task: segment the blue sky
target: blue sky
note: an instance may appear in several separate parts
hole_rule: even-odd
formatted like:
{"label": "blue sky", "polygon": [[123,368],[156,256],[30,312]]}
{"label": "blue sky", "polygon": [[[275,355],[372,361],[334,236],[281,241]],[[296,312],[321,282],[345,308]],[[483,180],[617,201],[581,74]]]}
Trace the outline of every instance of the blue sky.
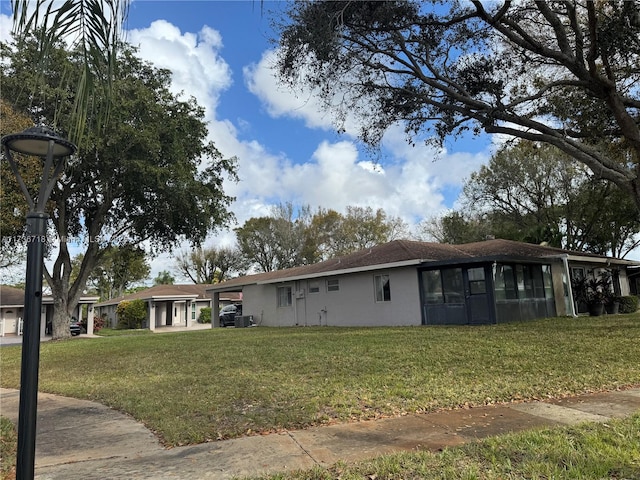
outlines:
{"label": "blue sky", "polygon": [[[210,237],[209,245],[231,245],[234,241],[233,229],[252,217],[270,214],[273,205],[285,202],[344,211],[347,206],[383,208],[387,214],[403,218],[413,228],[422,220],[440,214],[455,205],[461,187],[468,175],[488,160],[493,145],[488,137],[463,139],[447,145],[445,150],[437,151],[419,144],[414,147],[408,145],[400,128],[390,130],[384,138],[383,156],[373,156],[359,146],[355,138],[357,123],[350,118],[344,135],[337,135],[332,128],[331,119],[318,108],[312,92],[290,92],[278,84],[269,67],[274,45],[269,41],[274,35],[270,28],[273,11],[283,7],[284,1],[179,1],[135,0],[131,6],[126,27],[126,40],[139,48],[140,57],[173,72],[173,91],[194,97],[206,110],[210,138],[225,157],[237,156],[240,183],[226,182],[225,191],[238,199],[231,205],[238,222]],[[164,255],[152,260],[152,276],[165,269],[172,269],[171,255]],[[4,39],[8,28],[9,2],[2,0],[1,32]]]}
{"label": "blue sky", "polygon": [[[224,155],[238,157],[240,183],[226,183],[226,192],[238,198],[232,207],[239,226],[253,216],[269,215],[274,204],[288,202],[343,211],[349,205],[382,208],[390,215],[402,217],[412,228],[424,219],[441,213],[454,206],[463,183],[470,173],[488,160],[492,144],[487,137],[466,139],[447,145],[446,150],[438,151],[423,146],[409,147],[400,128],[390,131],[384,139],[384,155],[373,157],[358,145],[355,135],[357,124],[350,122],[344,135],[336,135],[328,116],[320,111],[311,92],[290,92],[278,85],[269,67],[273,50],[272,14],[285,4],[278,1],[151,1],[137,0],[132,3],[127,24],[127,41],[140,48],[139,55],[159,66],[173,70],[174,91],[195,96],[206,109],[211,139]],[[235,239],[231,230],[223,231],[209,240],[212,245],[232,244]],[[153,262],[154,272],[169,264],[161,257]]]}

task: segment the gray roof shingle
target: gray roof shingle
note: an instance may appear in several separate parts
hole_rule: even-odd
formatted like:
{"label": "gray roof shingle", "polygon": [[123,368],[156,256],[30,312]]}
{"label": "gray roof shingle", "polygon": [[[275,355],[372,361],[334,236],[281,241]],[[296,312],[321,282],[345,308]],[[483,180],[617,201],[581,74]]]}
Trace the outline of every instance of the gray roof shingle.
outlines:
{"label": "gray roof shingle", "polygon": [[287,269],[244,276],[206,287],[210,291],[221,291],[250,284],[274,282],[314,275],[320,276],[351,269],[363,269],[397,263],[413,261],[415,263],[443,261],[458,261],[481,257],[520,257],[541,258],[558,256],[563,254],[603,259],[608,258],[599,255],[577,252],[541,245],[537,245],[501,239],[457,245],[403,240],[397,240],[362,250],[340,257],[313,264]]}

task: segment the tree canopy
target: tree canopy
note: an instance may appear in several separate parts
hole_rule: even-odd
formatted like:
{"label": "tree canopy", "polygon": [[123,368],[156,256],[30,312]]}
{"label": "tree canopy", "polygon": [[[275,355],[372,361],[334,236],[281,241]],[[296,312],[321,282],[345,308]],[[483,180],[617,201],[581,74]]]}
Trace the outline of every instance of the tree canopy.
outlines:
{"label": "tree canopy", "polygon": [[211,284],[221,282],[228,279],[233,275],[240,275],[246,270],[247,266],[246,260],[238,248],[220,247],[198,247],[189,251],[184,251],[177,255],[175,260],[177,270],[196,284]]}
{"label": "tree canopy", "polygon": [[387,216],[382,209],[374,210],[370,207],[348,206],[345,214],[320,208],[313,215],[309,206],[296,210],[291,203],[275,207],[272,216],[251,218],[241,227],[236,229],[237,242],[247,261],[265,272],[309,264],[350,253],[408,235],[408,228],[400,218]]}
{"label": "tree canopy", "polygon": [[551,144],[591,169],[596,176],[614,183],[640,207],[640,4],[636,1],[583,2],[579,1],[545,2],[447,2],[435,1],[300,1],[292,3],[278,28],[279,34],[278,76],[295,88],[311,89],[323,99],[326,109],[333,112],[339,128],[354,115],[361,121],[360,137],[367,143],[378,145],[389,125],[403,124],[410,141],[441,141],[468,131],[501,134]]}
{"label": "tree canopy", "polygon": [[464,186],[460,210],[455,210],[439,219],[427,221],[424,225],[424,232],[441,242],[462,243],[484,240],[489,235],[537,244],[543,243],[576,251],[583,251],[622,258],[640,243],[640,218],[630,197],[622,192],[616,185],[593,176],[585,166],[573,163],[567,155],[553,146],[522,140],[514,144],[508,144],[493,155],[488,164],[472,174]]}
{"label": "tree canopy", "polygon": [[[110,246],[105,249],[87,279],[87,286],[96,292],[102,300],[112,299],[124,295],[133,284],[143,281],[149,276],[150,270],[144,249],[138,246],[125,245],[121,246]],[[71,277],[71,281],[75,280],[76,272],[78,272],[82,263],[83,255],[76,255],[71,262],[74,270]]]}
{"label": "tree canopy", "polygon": [[[146,241],[155,250],[169,250],[180,239],[199,243],[214,228],[226,222],[230,216],[227,208],[232,199],[224,194],[222,183],[226,176],[235,177],[234,159],[224,159],[214,145],[206,140],[207,132],[203,109],[192,99],[183,100],[170,93],[170,72],[157,69],[137,58],[133,48],[122,44],[118,59],[119,73],[113,84],[113,102],[107,124],[97,126],[101,118],[89,115],[83,133],[85,141],[68,165],[52,194],[51,217],[57,243],[57,256],[52,268],[44,273],[54,295],[54,337],[68,335],[64,319],[74,307],[90,273],[108,247],[134,245]],[[13,47],[1,46],[6,63],[1,73],[2,97],[18,111],[27,113],[37,122],[50,122],[65,125],[64,118],[71,116],[76,95],[73,79],[83,65],[81,52],[68,50],[61,47],[50,50],[43,81],[46,86],[33,95],[30,87],[39,80],[31,65],[39,54],[37,41],[19,41]],[[74,282],[70,282],[71,269],[70,244],[75,244],[83,250],[83,259]],[[97,101],[108,91],[95,90],[93,98]]]}

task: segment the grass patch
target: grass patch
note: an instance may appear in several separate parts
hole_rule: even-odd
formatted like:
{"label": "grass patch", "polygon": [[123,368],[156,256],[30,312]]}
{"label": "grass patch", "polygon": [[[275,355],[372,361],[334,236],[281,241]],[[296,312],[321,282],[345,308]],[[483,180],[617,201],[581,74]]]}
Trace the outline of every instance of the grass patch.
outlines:
{"label": "grass patch", "polygon": [[10,480],[15,479],[15,474],[17,443],[17,434],[15,426],[8,418],[0,416],[0,479],[5,480]]}
{"label": "grass patch", "polygon": [[373,460],[352,465],[338,464],[326,469],[322,468],[257,477],[262,480],[342,480],[465,480],[478,479],[487,480],[528,479],[532,480],[595,479],[628,480],[640,478],[640,413],[622,420],[613,420],[605,424],[584,424],[577,426],[538,430],[500,436],[434,453],[430,452],[406,452],[378,457]]}
{"label": "grass patch", "polygon": [[103,328],[98,331],[94,335],[107,337],[118,336],[131,336],[153,334],[149,329],[119,329],[107,328]]}
{"label": "grass patch", "polygon": [[[93,400],[129,413],[157,433],[167,445],[190,444],[260,432],[414,412],[424,412],[467,405],[481,405],[514,400],[555,397],[640,384],[640,314],[605,317],[559,318],[520,323],[472,327],[337,328],[326,327],[306,328],[210,329],[188,332],[47,342],[41,345],[40,391]],[[18,388],[19,382],[20,347],[3,347],[0,363],[3,387]]]}

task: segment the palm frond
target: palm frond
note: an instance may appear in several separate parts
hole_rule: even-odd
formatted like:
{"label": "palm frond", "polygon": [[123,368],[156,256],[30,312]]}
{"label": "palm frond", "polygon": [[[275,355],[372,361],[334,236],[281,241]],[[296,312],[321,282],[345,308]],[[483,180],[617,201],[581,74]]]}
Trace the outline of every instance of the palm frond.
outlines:
{"label": "palm frond", "polygon": [[102,88],[111,93],[115,69],[115,61],[121,36],[122,26],[128,14],[130,0],[66,0],[62,1],[42,0],[12,0],[14,23],[14,35],[17,37],[33,35],[38,39],[40,60],[35,66],[36,70],[44,71],[46,58],[52,46],[61,41],[68,43],[72,49],[77,49],[82,55],[84,62],[84,72],[77,80],[76,99],[71,124],[53,126],[65,130],[71,141],[80,143],[86,126],[87,116],[90,108],[95,108],[98,115],[98,126],[106,124],[110,108],[110,101],[100,105],[92,105],[92,93],[95,88]]}

